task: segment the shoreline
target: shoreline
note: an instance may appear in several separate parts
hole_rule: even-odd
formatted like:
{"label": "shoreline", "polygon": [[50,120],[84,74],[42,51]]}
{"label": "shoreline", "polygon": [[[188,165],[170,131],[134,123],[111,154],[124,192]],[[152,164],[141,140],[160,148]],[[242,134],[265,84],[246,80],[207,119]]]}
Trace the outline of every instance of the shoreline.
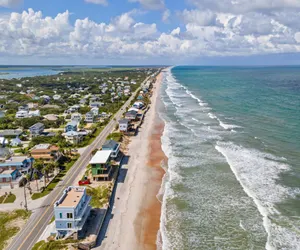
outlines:
{"label": "shoreline", "polygon": [[99,235],[96,249],[105,249],[109,250],[114,249],[146,249],[148,250],[157,249],[157,238],[160,226],[161,207],[161,203],[157,197],[161,188],[162,183],[165,172],[161,165],[162,162],[167,160],[162,150],[161,143],[161,136],[164,129],[164,123],[159,116],[158,111],[160,88],[162,81],[162,72],[157,77],[155,84],[153,86],[150,108],[146,114],[145,119],[136,136],[129,137],[130,141],[126,155],[129,161],[122,166],[120,170],[119,179],[116,188],[115,197],[111,213],[108,218],[106,229]]}
{"label": "shoreline", "polygon": [[[165,125],[163,120],[159,117],[158,110],[161,104],[159,97],[159,93],[157,93],[155,103],[155,116],[152,122],[153,130],[151,134],[148,139],[148,148],[147,167],[151,168],[150,178],[147,183],[146,189],[148,190],[147,197],[144,202],[140,208],[140,211],[135,221],[135,227],[136,233],[139,237],[138,242],[142,245],[142,249],[157,249],[157,242],[161,241],[160,234],[160,221],[162,205],[161,201],[158,196],[162,185],[163,178],[165,174],[165,171],[162,166],[167,164],[168,160],[162,149],[161,137],[162,137]],[[162,79],[162,75],[160,75],[159,84],[157,91],[159,92]],[[142,220],[143,221],[142,225],[138,222]]]}

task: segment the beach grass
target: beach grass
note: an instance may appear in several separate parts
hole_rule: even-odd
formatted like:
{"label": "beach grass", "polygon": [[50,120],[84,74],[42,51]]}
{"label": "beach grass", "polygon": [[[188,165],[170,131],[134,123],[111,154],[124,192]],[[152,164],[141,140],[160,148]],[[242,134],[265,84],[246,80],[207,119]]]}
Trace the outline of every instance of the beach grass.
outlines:
{"label": "beach grass", "polygon": [[122,134],[119,132],[115,132],[111,133],[109,136],[108,134],[107,140],[111,140],[110,139],[115,141],[120,142],[122,137]]}
{"label": "beach grass", "polygon": [[23,210],[19,209],[21,210],[15,210],[11,212],[0,212],[0,249],[4,249],[6,245],[8,240],[12,237],[17,234],[20,229],[20,228],[16,223],[16,221],[23,220],[27,220],[31,214],[31,213],[32,212]]}
{"label": "beach grass", "polygon": [[74,240],[68,239],[70,240],[61,240],[55,241],[53,240],[48,242],[42,241],[37,242],[33,247],[32,250],[59,250],[70,249],[69,246],[70,245],[72,245],[78,243],[78,240]]}
{"label": "beach grass", "polygon": [[92,203],[90,203],[93,208],[103,208],[106,203],[108,203],[108,202],[111,192],[109,187],[105,185],[104,187],[104,185],[94,188],[93,188],[89,186],[87,188],[87,194],[92,197],[91,202]]}

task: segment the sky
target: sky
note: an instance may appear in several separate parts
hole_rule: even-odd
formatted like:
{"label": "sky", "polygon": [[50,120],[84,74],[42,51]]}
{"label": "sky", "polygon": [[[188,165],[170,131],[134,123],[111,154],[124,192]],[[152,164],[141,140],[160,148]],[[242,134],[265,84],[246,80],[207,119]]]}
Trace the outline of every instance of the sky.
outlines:
{"label": "sky", "polygon": [[0,0],[0,64],[41,64],[50,65],[54,64],[105,65],[166,65],[277,65],[300,64],[300,0]]}

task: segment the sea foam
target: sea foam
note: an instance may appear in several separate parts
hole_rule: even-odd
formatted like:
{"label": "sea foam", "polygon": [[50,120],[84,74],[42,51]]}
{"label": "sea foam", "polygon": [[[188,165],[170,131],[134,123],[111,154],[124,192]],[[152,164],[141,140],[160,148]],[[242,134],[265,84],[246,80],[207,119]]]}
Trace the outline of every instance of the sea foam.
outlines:
{"label": "sea foam", "polygon": [[[218,142],[215,147],[226,159],[232,171],[248,196],[252,198],[263,218],[263,224],[268,235],[266,246],[266,249],[277,249],[282,247],[281,244],[284,246],[290,245],[288,249],[298,249],[300,236],[291,231],[272,223],[270,217],[274,216],[274,218],[280,217],[280,213],[276,208],[275,204],[280,202],[291,195],[293,191],[278,184],[279,174],[290,169],[289,165],[276,161],[278,158],[270,154],[263,153],[257,150],[244,148],[244,147],[236,145],[230,142]],[[282,232],[286,232],[283,235]]]}

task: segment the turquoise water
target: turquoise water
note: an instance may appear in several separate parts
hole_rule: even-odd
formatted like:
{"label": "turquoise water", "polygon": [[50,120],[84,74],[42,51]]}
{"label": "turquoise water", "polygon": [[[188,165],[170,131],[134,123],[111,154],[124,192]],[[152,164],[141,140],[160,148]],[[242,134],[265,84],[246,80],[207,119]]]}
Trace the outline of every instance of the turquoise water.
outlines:
{"label": "turquoise water", "polygon": [[160,113],[166,124],[162,139],[164,151],[169,158],[167,174],[164,181],[165,192],[161,222],[161,231],[163,242],[163,249],[300,249],[300,94],[300,67],[177,67],[165,72],[161,96],[164,106]]}

